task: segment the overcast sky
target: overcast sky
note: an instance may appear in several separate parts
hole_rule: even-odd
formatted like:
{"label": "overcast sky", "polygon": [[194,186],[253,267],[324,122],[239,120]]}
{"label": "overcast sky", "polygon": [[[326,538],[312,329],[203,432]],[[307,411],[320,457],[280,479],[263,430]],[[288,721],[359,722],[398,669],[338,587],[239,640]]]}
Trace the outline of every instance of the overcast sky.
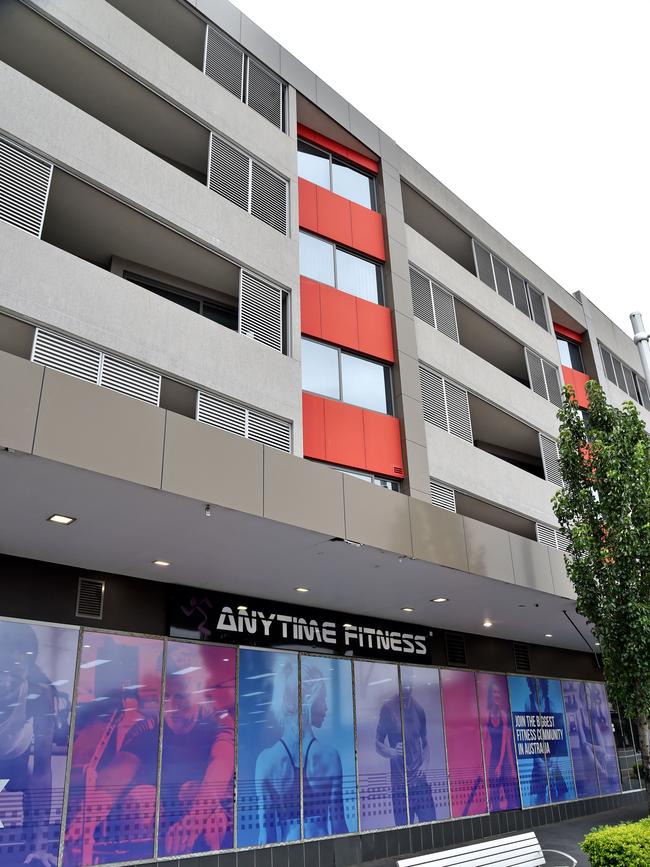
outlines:
{"label": "overcast sky", "polygon": [[569,291],[582,290],[629,334],[629,313],[640,308],[650,329],[650,280],[647,275],[650,198],[650,3],[645,0],[432,0],[326,0],[234,0],[243,11],[387,133],[470,206]]}

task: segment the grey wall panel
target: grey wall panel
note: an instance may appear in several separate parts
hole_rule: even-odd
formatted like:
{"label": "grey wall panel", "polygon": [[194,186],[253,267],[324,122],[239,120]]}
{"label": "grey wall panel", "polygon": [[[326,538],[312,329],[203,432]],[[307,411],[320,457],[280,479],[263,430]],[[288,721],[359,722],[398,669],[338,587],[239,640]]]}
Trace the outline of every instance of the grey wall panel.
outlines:
{"label": "grey wall panel", "polygon": [[44,368],[19,357],[0,351],[0,448],[8,448],[28,453],[32,451],[37,416],[40,399]]}

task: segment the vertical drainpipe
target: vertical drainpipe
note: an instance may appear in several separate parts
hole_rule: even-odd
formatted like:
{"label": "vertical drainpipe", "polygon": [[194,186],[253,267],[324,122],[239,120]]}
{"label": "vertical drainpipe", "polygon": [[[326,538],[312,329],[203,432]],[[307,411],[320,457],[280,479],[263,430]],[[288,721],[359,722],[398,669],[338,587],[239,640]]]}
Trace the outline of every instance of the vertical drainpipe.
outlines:
{"label": "vertical drainpipe", "polygon": [[642,316],[640,312],[633,312],[630,316],[634,334],[634,341],[638,348],[645,376],[646,382],[650,384],[650,336],[646,330],[645,332]]}

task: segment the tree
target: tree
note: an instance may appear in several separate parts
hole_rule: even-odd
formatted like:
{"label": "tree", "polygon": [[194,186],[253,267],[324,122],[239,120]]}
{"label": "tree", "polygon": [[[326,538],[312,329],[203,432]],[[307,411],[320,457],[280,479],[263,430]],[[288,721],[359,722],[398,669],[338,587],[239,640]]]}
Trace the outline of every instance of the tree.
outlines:
{"label": "tree", "polygon": [[625,715],[638,719],[645,781],[650,801],[650,744],[649,737],[650,705],[650,442],[645,426],[632,402],[628,401],[620,408],[610,406],[599,383],[592,381],[585,384],[590,403],[588,423],[584,421],[572,389],[565,387],[563,404],[558,414],[560,421],[559,449],[563,486],[554,496],[553,505],[562,531],[569,539],[566,561],[567,571],[577,594],[577,609],[592,625],[602,652],[604,675],[610,697],[617,701]]}

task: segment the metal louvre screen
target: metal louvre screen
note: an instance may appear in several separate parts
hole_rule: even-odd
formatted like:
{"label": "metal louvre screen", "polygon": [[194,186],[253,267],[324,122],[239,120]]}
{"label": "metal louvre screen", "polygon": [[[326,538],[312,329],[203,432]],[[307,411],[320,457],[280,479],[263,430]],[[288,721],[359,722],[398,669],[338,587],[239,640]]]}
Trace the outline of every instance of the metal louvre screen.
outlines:
{"label": "metal louvre screen", "polygon": [[454,435],[473,443],[473,439],[467,391],[445,380],[444,383],[446,399],[447,411],[449,422],[449,432]]}
{"label": "metal louvre screen", "polygon": [[240,311],[240,332],[272,348],[279,352],[283,352],[283,291],[260,280],[247,272],[241,271]]}
{"label": "metal louvre screen", "polygon": [[159,405],[160,398],[161,376],[151,371],[121,359],[110,356],[104,354],[102,363],[99,384],[102,386],[157,406]]}
{"label": "metal louvre screen", "polygon": [[537,324],[541,326],[544,330],[548,331],[548,325],[546,315],[543,295],[528,283],[528,292],[532,319]]}
{"label": "metal louvre screen", "polygon": [[496,291],[496,287],[492,265],[492,258],[490,252],[473,239],[474,252],[477,270],[477,275],[480,280]]}
{"label": "metal louvre screen", "polygon": [[570,543],[570,539],[558,530],[556,532],[557,546],[558,550],[567,551]]}
{"label": "metal louvre screen", "polygon": [[562,395],[558,370],[555,366],[543,359],[542,362],[548,394],[548,400],[558,407],[562,406]]}
{"label": "metal louvre screen", "polygon": [[429,325],[435,328],[435,321],[433,309],[431,290],[431,285],[429,279],[411,267],[409,269],[414,315]]}
{"label": "metal louvre screen", "polygon": [[507,266],[493,255],[493,262],[496,280],[496,288],[499,295],[511,304],[513,303],[512,290]]}
{"label": "metal louvre screen", "polygon": [[558,449],[557,444],[555,440],[541,433],[539,435],[541,452],[546,479],[557,486],[562,486],[562,479],[560,471]]}
{"label": "metal louvre screen", "polygon": [[423,413],[425,421],[430,422],[449,433],[446,409],[443,378],[427,368],[420,366],[420,378],[422,395]]}
{"label": "metal louvre screen", "polygon": [[623,366],[624,378],[625,376],[626,389],[628,393],[633,399],[637,400],[637,395],[632,372],[627,366]]}
{"label": "metal louvre screen", "polygon": [[282,82],[271,75],[249,56],[248,61],[247,94],[246,101],[248,105],[280,129],[283,130],[283,108],[284,90]]}
{"label": "metal louvre screen", "polygon": [[620,361],[614,356],[612,356],[612,359],[616,376],[616,383],[621,390],[626,391],[625,383],[623,375],[623,369]]}
{"label": "metal louvre screen", "polygon": [[607,377],[611,382],[616,383],[616,379],[613,364],[612,357],[608,350],[607,351],[602,345],[600,348],[603,361]]}
{"label": "metal louvre screen", "polygon": [[535,393],[548,400],[548,397],[545,376],[541,358],[525,346],[525,354],[529,377],[530,387]]}
{"label": "metal louvre screen", "polygon": [[101,352],[95,348],[84,345],[60,335],[40,329],[36,329],[31,360],[35,362],[87,381],[98,383],[101,361]]}
{"label": "metal louvre screen", "polygon": [[286,452],[291,453],[291,426],[289,422],[251,410],[248,410],[248,438]]}
{"label": "metal louvre screen", "polygon": [[647,384],[641,377],[637,376],[636,380],[642,405],[647,409],[650,410],[650,395]]}
{"label": "metal louvre screen", "polygon": [[40,238],[53,168],[51,164],[42,161],[0,139],[0,218]]}
{"label": "metal louvre screen", "polygon": [[220,139],[211,134],[210,141],[210,161],[209,184],[211,190],[221,195],[244,210],[249,210],[250,158]]}
{"label": "metal louvre screen", "polygon": [[208,26],[206,32],[206,38],[204,68],[204,73],[224,87],[241,101],[243,97],[243,79],[244,57],[243,51],[224,38],[213,28]]}
{"label": "metal louvre screen", "polygon": [[241,437],[246,437],[246,409],[242,406],[212,395],[199,391],[197,401],[197,409],[196,416],[197,420],[220,428]]}
{"label": "metal louvre screen", "polygon": [[251,169],[251,214],[266,223],[283,234],[287,235],[287,183],[260,165],[253,161]]}
{"label": "metal louvre screen", "polygon": [[431,288],[435,316],[436,328],[448,337],[456,342],[459,342],[458,331],[456,317],[454,296],[432,281]]}
{"label": "metal louvre screen", "polygon": [[432,505],[445,509],[452,512],[456,512],[455,490],[430,478],[430,492]]}
{"label": "metal louvre screen", "polygon": [[536,524],[536,534],[538,543],[554,548],[557,548],[556,532],[553,528],[540,524]]}
{"label": "metal louvre screen", "polygon": [[530,314],[525,284],[522,278],[521,278],[510,270],[510,278],[514,303],[514,306],[521,312],[530,318]]}

